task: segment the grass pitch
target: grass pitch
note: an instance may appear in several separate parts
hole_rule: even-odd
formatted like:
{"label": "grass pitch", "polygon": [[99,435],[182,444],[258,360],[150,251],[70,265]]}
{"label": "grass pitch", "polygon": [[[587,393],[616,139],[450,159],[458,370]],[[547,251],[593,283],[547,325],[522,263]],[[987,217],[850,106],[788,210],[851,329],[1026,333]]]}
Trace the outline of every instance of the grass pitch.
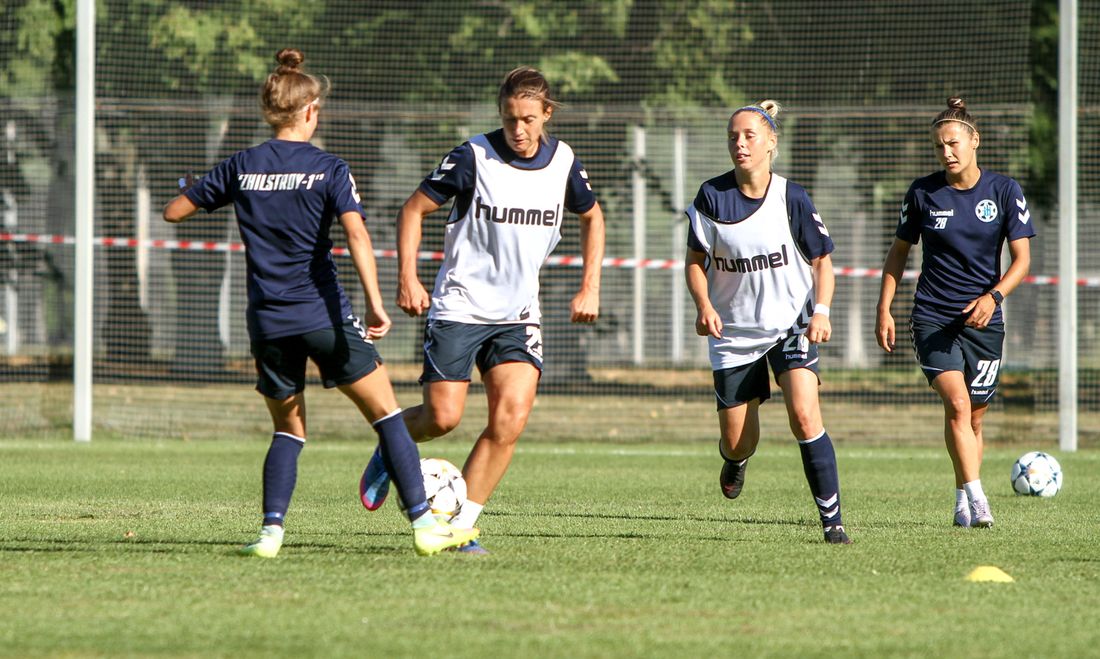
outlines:
{"label": "grass pitch", "polygon": [[[838,446],[845,520],[855,545],[824,546],[795,443],[788,438],[767,437],[749,467],[744,494],[734,503],[721,498],[717,483],[719,462],[712,442],[562,443],[537,434],[522,440],[512,469],[480,521],[489,556],[414,556],[410,535],[393,502],[372,514],[359,507],[355,485],[373,443],[312,441],[303,454],[283,552],[272,561],[238,558],[233,551],[258,530],[261,469],[267,441],[143,442],[111,440],[81,446],[66,440],[0,440],[0,656],[285,656],[304,657],[469,656],[943,656],[948,657],[1097,656],[1100,638],[1094,618],[1100,607],[1100,552],[1097,548],[1100,453],[1057,454],[1067,475],[1063,491],[1051,501],[1013,496],[1007,474],[1021,448],[988,449],[983,476],[997,522],[991,531],[951,528],[951,469],[944,449]],[[468,433],[422,446],[422,454],[461,462],[469,445]],[[970,583],[963,578],[978,565],[995,565],[1015,578],[1015,583]]]}

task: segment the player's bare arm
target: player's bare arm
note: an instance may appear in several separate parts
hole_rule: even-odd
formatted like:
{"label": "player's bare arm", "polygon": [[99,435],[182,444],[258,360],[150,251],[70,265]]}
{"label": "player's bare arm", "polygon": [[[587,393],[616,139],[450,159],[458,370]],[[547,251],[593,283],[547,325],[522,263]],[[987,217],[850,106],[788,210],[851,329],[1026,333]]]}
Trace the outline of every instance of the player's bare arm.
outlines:
{"label": "player's bare arm", "polygon": [[194,215],[200,209],[189,198],[182,194],[169,201],[163,209],[163,219],[168,222],[173,223],[178,223],[183,221]]}
{"label": "player's bare arm", "polygon": [[580,222],[583,268],[581,288],[571,301],[571,321],[575,323],[591,323],[596,321],[599,315],[599,294],[605,243],[605,223],[603,214],[598,202],[591,209],[579,215]]}
{"label": "player's bare arm", "polygon": [[896,339],[895,324],[890,309],[894,297],[912,244],[896,238],[888,253],[884,263],[877,311],[876,330],[875,335],[879,346],[889,353],[893,351]]}
{"label": "player's bare arm", "polygon": [[828,314],[835,288],[835,275],[830,255],[827,254],[812,260],[811,265],[813,273],[815,296],[815,309],[807,330],[807,339],[812,343],[825,343],[831,338],[831,322]]}
{"label": "player's bare arm", "polygon": [[373,245],[368,231],[360,214],[356,212],[346,212],[339,217],[347,237],[348,247],[365,295],[367,310],[365,315],[368,339],[381,339],[388,333],[392,323],[384,307],[378,282],[376,261],[373,252]]}
{"label": "player's bare arm", "polygon": [[705,336],[710,335],[717,339],[722,339],[722,321],[719,315],[710,302],[705,267],[707,255],[703,252],[698,252],[689,248],[686,252],[685,259],[685,277],[689,291],[697,308],[696,331],[698,335]]}
{"label": "player's bare arm", "polygon": [[431,298],[419,279],[417,273],[417,256],[421,240],[423,220],[426,215],[438,209],[440,205],[418,189],[406,201],[399,212],[397,220],[398,282],[397,306],[410,316],[418,316],[427,311],[430,305]]}

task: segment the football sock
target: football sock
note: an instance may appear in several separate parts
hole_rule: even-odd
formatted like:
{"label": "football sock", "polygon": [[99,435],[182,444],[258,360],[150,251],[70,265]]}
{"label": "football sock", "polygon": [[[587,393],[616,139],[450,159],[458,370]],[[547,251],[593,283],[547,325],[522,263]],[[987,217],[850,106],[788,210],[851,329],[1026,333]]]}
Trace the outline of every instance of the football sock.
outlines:
{"label": "football sock", "polygon": [[407,516],[410,521],[416,519],[429,510],[426,500],[421,469],[419,452],[408,431],[401,414],[401,409],[399,408],[372,424],[380,438],[381,455],[387,471],[396,487]]}
{"label": "football sock", "polygon": [[463,503],[458,515],[451,521],[451,525],[456,528],[463,529],[470,529],[474,527],[480,514],[486,504],[480,503],[476,503],[470,499]]}
{"label": "football sock", "polygon": [[960,488],[955,490],[956,496],[956,510],[966,509],[969,503],[967,494],[965,489]]}
{"label": "football sock", "polygon": [[282,527],[296,483],[298,458],[306,440],[284,432],[275,432],[264,463],[263,472],[263,526],[274,525]]}
{"label": "football sock", "polygon": [[412,529],[429,528],[434,526],[438,523],[429,510],[427,510],[411,521]]}
{"label": "football sock", "polygon": [[843,525],[839,495],[839,480],[834,449],[829,435],[823,429],[820,435],[798,442],[801,454],[805,475],[816,503],[823,526],[839,526]]}
{"label": "football sock", "polygon": [[979,478],[978,479],[967,483],[964,483],[963,488],[970,502],[985,500],[986,498]]}

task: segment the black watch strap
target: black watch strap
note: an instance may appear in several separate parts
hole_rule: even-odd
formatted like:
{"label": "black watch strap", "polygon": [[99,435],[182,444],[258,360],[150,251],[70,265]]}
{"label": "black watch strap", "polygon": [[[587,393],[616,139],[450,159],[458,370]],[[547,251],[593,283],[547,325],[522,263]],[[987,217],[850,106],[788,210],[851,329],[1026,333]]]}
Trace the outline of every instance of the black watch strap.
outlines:
{"label": "black watch strap", "polygon": [[993,299],[996,305],[1000,306],[1004,300],[1004,295],[995,289],[990,289],[989,293]]}

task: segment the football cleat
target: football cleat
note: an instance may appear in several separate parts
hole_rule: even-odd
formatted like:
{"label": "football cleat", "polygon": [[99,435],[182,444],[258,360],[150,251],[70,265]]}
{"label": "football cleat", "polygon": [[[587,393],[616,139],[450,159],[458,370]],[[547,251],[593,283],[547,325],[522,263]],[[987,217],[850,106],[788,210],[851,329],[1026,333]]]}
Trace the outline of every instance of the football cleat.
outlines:
{"label": "football cleat", "polygon": [[981,499],[970,503],[970,508],[971,526],[978,528],[989,528],[993,526],[994,520],[987,500]]}
{"label": "football cleat", "polygon": [[445,549],[455,548],[475,541],[479,534],[479,529],[459,529],[445,523],[438,523],[433,526],[414,530],[414,546],[417,553],[422,556],[434,555]]}
{"label": "football cleat", "polygon": [[852,544],[851,540],[847,535],[842,525],[824,527],[824,541],[829,544],[841,544],[845,545]]}
{"label": "football cleat", "polygon": [[723,495],[729,499],[736,499],[740,494],[744,484],[747,459],[743,461],[734,461],[723,458],[724,462],[720,475],[720,483]]}
{"label": "football cleat", "polygon": [[359,486],[360,501],[365,508],[370,511],[376,510],[382,506],[388,494],[390,485],[390,478],[381,455],[381,445],[373,453],[361,478]]}
{"label": "football cleat", "polygon": [[275,558],[280,550],[284,536],[284,531],[283,527],[275,525],[267,525],[262,527],[260,535],[257,540],[241,548],[238,553],[243,556],[254,556],[264,558]]}
{"label": "football cleat", "polygon": [[472,540],[472,541],[454,548],[454,551],[470,555],[485,555],[489,554],[488,550],[483,547],[477,540]]}

